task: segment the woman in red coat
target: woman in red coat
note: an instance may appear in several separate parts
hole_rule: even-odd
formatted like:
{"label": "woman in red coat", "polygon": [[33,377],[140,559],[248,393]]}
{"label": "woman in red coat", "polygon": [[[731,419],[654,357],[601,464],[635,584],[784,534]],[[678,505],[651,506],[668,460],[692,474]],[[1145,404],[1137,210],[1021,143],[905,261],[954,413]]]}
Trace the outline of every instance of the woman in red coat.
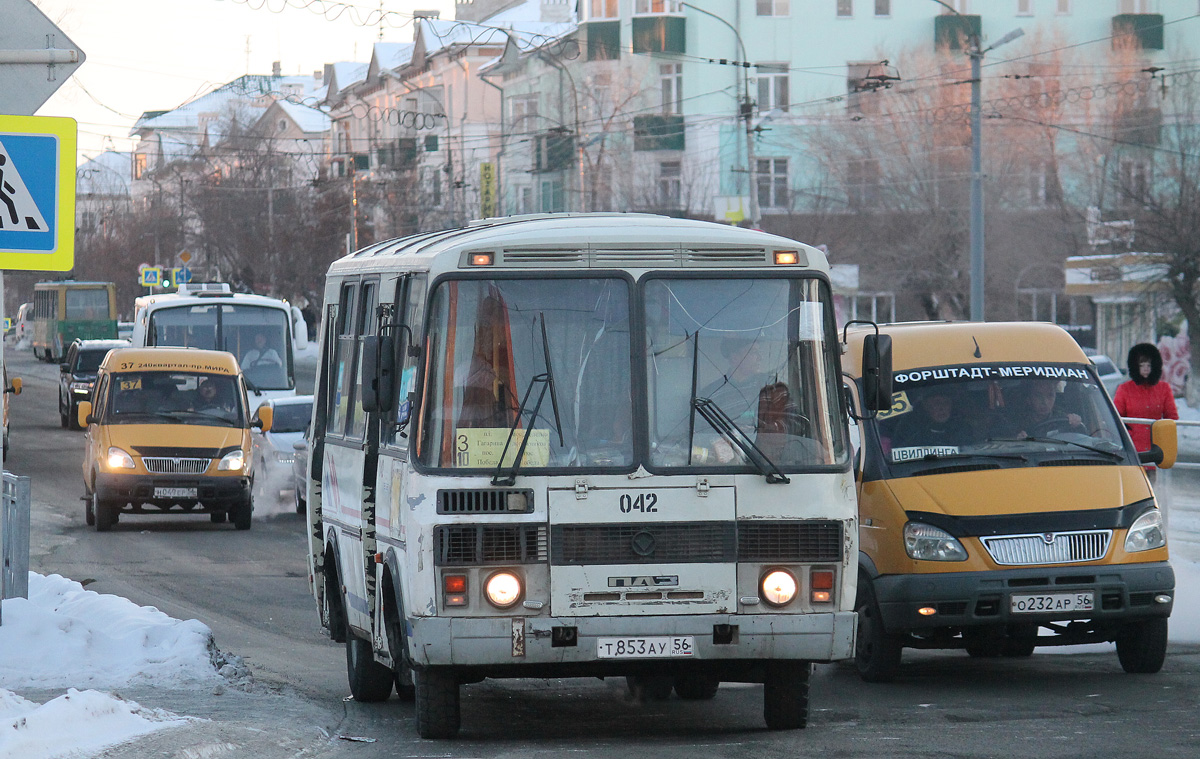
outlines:
{"label": "woman in red coat", "polygon": [[[1128,355],[1128,368],[1130,380],[1121,384],[1115,393],[1114,402],[1117,410],[1122,417],[1148,419],[1179,418],[1172,390],[1169,383],[1161,380],[1162,370],[1162,357],[1157,348],[1151,343],[1140,343],[1131,348]],[[1138,452],[1151,450],[1151,434],[1149,424],[1130,424],[1129,429],[1131,438]],[[1155,471],[1148,467],[1148,472],[1153,480]]]}

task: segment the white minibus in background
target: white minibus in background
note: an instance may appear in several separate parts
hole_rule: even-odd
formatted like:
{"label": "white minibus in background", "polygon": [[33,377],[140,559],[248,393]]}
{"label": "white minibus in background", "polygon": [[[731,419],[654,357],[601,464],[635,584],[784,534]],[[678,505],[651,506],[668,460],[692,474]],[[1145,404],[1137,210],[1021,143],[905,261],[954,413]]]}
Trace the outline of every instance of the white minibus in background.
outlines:
{"label": "white minibus in background", "polygon": [[143,296],[136,299],[131,343],[135,347],[175,346],[227,351],[237,358],[245,376],[251,409],[268,399],[294,396],[296,392],[294,352],[307,347],[307,329],[300,310],[286,301],[256,294],[233,293],[226,283],[180,284],[178,292]]}
{"label": "white minibus in background", "polygon": [[[827,260],[820,251],[788,239],[729,226],[640,214],[562,214],[491,219],[455,229],[377,243],[332,263],[327,275],[306,489],[312,590],[325,628],[346,645],[348,678],[355,700],[414,698],[421,737],[451,737],[460,729],[460,686],[490,677],[623,677],[646,698],[710,699],[721,682],[762,682],[765,723],[774,730],[806,727],[810,665],[853,657],[858,530],[847,417]],[[891,400],[887,344],[870,339],[863,350],[880,383],[863,405]]]}

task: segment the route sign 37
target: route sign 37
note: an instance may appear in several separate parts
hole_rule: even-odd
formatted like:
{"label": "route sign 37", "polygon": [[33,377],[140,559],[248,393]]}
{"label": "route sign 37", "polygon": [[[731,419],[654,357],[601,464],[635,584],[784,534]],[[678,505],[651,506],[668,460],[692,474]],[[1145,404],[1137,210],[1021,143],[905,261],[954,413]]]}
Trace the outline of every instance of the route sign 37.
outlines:
{"label": "route sign 37", "polygon": [[77,125],[74,119],[67,118],[0,115],[0,269],[66,271],[74,268],[75,176]]}

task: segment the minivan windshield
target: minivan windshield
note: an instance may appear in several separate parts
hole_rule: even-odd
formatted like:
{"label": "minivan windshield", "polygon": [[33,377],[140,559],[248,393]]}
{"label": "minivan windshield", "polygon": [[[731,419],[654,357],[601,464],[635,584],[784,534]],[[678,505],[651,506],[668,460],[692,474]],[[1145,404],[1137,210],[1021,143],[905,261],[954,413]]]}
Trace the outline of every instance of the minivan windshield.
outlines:
{"label": "minivan windshield", "polygon": [[1082,460],[1093,460],[1097,463],[1136,463],[1136,457],[1117,416],[1090,368],[1084,365],[1039,363],[1009,363],[1003,364],[931,367],[896,371],[892,407],[878,414],[872,425],[886,466],[893,476],[916,475],[954,463],[983,463],[986,459],[998,466],[1045,466],[1060,461],[1065,465],[1077,465]]}
{"label": "minivan windshield", "polygon": [[154,371],[150,372],[124,372],[113,374],[103,419],[105,424],[190,424],[216,426],[245,426],[245,411],[235,376],[200,373]]}

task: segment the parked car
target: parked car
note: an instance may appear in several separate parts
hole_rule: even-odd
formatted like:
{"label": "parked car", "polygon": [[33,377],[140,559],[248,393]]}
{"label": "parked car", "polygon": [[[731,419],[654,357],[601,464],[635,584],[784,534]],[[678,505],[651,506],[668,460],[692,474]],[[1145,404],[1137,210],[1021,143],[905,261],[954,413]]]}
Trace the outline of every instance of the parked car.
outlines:
{"label": "parked car", "polygon": [[306,496],[308,453],[308,443],[306,437],[302,437],[293,444],[295,454],[292,467],[294,500],[296,513],[303,515],[306,511]]}
{"label": "parked car", "polygon": [[76,339],[67,350],[64,362],[60,364],[58,406],[61,427],[77,430],[81,429],[76,412],[79,402],[91,398],[100,365],[109,351],[115,348],[129,347],[129,342],[124,340],[86,340]]}
{"label": "parked car", "polygon": [[1107,355],[1100,354],[1088,355],[1089,360],[1095,365],[1098,374],[1103,385],[1110,396],[1114,396],[1118,386],[1128,378]]}
{"label": "parked car", "polygon": [[269,400],[261,404],[258,409],[269,406],[272,410],[272,426],[267,433],[256,429],[252,435],[253,470],[259,498],[269,498],[273,501],[293,498],[294,485],[293,468],[295,456],[294,443],[303,440],[311,418],[313,398],[310,394]]}

